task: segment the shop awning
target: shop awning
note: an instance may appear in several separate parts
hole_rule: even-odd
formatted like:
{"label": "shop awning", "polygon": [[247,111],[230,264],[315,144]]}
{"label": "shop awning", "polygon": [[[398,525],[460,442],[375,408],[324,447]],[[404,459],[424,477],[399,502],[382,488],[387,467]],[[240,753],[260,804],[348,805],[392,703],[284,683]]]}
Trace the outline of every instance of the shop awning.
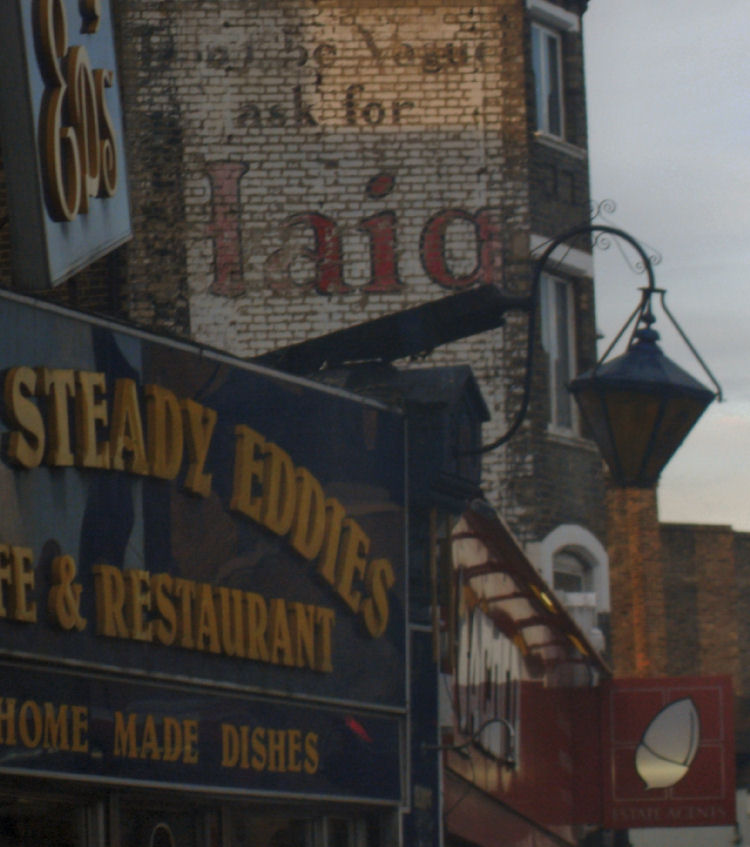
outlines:
{"label": "shop awning", "polygon": [[610,669],[544,580],[527,558],[516,539],[490,506],[482,501],[475,501],[463,514],[452,534],[453,563],[460,589],[472,605],[479,605],[499,630],[515,643],[529,664],[538,663],[545,668],[566,663],[586,663],[606,676],[612,675]]}

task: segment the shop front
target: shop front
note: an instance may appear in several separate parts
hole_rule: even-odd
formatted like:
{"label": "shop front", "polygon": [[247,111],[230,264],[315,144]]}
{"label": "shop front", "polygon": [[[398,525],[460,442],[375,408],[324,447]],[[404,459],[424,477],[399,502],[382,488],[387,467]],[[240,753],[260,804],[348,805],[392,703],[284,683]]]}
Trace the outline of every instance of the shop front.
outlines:
{"label": "shop front", "polygon": [[184,344],[171,342],[4,293],[0,313],[0,358],[3,381],[0,536],[0,844],[103,845],[278,847],[370,847],[399,841],[399,813],[407,802],[404,746],[406,733],[405,444],[403,416],[379,404]]}

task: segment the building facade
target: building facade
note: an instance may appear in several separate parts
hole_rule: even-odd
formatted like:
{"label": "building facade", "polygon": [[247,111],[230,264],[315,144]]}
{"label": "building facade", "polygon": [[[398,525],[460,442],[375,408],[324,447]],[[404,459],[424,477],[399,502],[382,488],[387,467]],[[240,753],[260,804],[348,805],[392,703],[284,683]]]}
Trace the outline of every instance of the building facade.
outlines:
{"label": "building facade", "polygon": [[731,681],[735,732],[737,812],[735,826],[711,827],[708,819],[703,829],[635,830],[629,835],[633,844],[642,847],[657,844],[719,845],[747,843],[748,682],[742,655],[749,642],[746,622],[748,551],[747,533],[735,532],[729,526],[660,523],[658,517],[655,489],[610,493],[615,501],[611,505],[611,591],[617,600],[612,618],[612,661],[616,675],[688,677],[700,675],[725,674]]}
{"label": "building facade", "polygon": [[[209,0],[162,2],[114,0],[107,4],[49,0],[33,6],[36,30],[26,54],[43,86],[41,136],[60,128],[58,154],[40,155],[46,187],[41,200],[61,228],[86,227],[87,204],[95,212],[127,185],[132,238],[39,294],[44,301],[86,309],[244,359],[489,284],[512,296],[529,291],[535,252],[561,231],[590,219],[581,37],[585,0],[499,0],[480,2],[333,0]],[[564,385],[596,359],[591,246],[577,242],[555,256],[542,282],[530,414],[510,444],[483,455],[480,489],[525,548],[526,554],[574,615],[583,636],[605,648],[609,601],[602,469],[596,448],[585,438]],[[509,313],[495,329],[461,337],[414,364],[427,368],[470,365],[488,414],[482,437],[490,443],[505,431],[522,399],[527,335],[526,317]],[[18,211],[14,136],[6,116],[0,158],[0,286],[24,290],[30,257],[11,244]],[[410,538],[412,588],[426,591],[431,557],[451,528],[429,524],[433,507],[455,522],[477,489],[461,486],[423,506],[418,538]],[[117,184],[91,150],[84,127],[107,127],[104,113],[115,115],[123,164]],[[366,816],[331,825],[327,844],[361,844],[370,838]],[[101,59],[92,45],[95,33],[110,29],[117,59]],[[421,609],[411,604],[411,624],[432,629],[429,595]],[[79,194],[63,165],[76,157],[85,176]],[[82,77],[83,107],[76,104],[71,67]],[[318,815],[324,830],[335,811],[326,806]],[[110,103],[116,85],[122,108]],[[478,466],[468,475],[480,486]]]}
{"label": "building facade", "polygon": [[[550,238],[590,217],[581,37],[585,1],[505,0],[483,3],[247,2],[183,6],[121,0],[112,3],[134,237],[131,242],[56,288],[51,298],[95,309],[247,357],[490,282],[511,294],[528,291],[533,253]],[[578,558],[585,593],[605,580],[603,490],[599,456],[582,432],[564,383],[596,359],[591,247],[576,242],[549,266],[542,288],[539,341],[529,421],[509,446],[485,456],[484,487],[524,544],[534,544],[544,573],[551,577],[555,551]],[[471,363],[490,410],[485,440],[492,441],[512,418],[522,385],[526,322],[509,314],[504,326],[434,352],[427,364]],[[6,240],[0,272],[4,285],[14,287]],[[608,612],[606,590],[598,595],[596,614]]]}

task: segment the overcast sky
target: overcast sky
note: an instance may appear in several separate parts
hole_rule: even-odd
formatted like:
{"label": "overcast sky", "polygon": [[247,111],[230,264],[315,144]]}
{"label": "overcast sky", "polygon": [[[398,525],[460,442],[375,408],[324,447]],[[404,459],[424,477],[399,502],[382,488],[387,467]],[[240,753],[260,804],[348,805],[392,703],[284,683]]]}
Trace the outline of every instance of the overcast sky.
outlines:
{"label": "overcast sky", "polygon": [[[750,0],[591,0],[584,19],[592,197],[597,201],[612,199],[618,206],[610,221],[659,251],[663,258],[655,268],[657,286],[667,289],[667,305],[724,389],[725,402],[712,404],[665,470],[659,488],[660,520],[728,524],[739,530],[750,531]],[[637,304],[642,278],[632,274],[614,250],[596,253],[598,327],[609,341]],[[663,351],[706,384],[710,382],[679,338],[667,333],[668,319],[659,313],[655,329],[662,330]]]}

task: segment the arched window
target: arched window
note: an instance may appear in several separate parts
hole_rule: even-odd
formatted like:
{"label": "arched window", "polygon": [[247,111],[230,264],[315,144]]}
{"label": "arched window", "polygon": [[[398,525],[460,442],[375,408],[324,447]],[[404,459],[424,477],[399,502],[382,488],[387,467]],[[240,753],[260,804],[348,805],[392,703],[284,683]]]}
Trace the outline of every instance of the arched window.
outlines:
{"label": "arched window", "polygon": [[573,524],[565,524],[557,527],[539,542],[528,544],[526,553],[550,586],[557,590],[572,593],[594,593],[597,613],[609,613],[610,604],[608,556],[602,543],[586,528]]}
{"label": "arched window", "polygon": [[602,543],[587,529],[579,525],[565,524],[557,527],[540,542],[529,544],[526,552],[546,581],[555,591],[570,614],[597,649],[603,650],[605,646],[604,635],[608,630],[609,596],[609,581],[608,556]]}
{"label": "arched window", "polygon": [[553,554],[553,589],[570,593],[574,592],[579,593],[592,591],[591,569],[590,564],[577,552],[569,548],[563,548]]}

